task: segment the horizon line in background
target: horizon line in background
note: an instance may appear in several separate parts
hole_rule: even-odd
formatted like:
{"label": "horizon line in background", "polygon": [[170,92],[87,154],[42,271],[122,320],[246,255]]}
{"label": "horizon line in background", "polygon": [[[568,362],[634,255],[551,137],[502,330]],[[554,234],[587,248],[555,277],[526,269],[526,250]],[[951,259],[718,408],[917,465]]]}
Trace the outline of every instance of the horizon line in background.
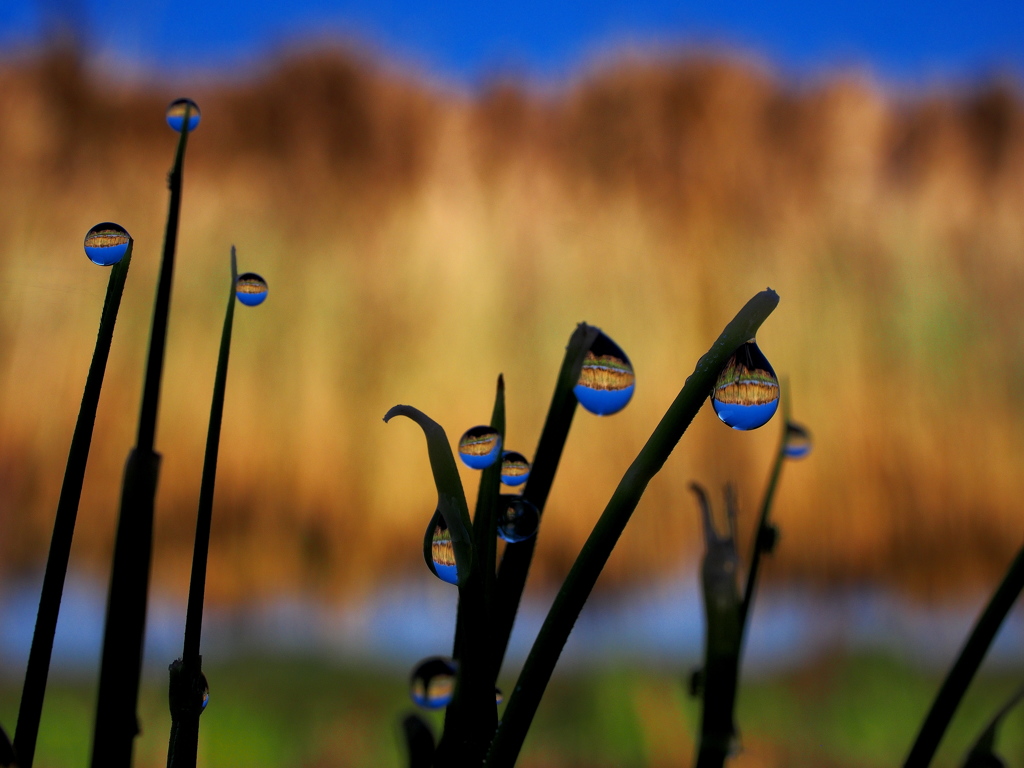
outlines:
{"label": "horizon line in background", "polygon": [[487,8],[465,0],[454,0],[441,8],[400,0],[382,0],[371,7],[349,0],[297,0],[289,5],[238,0],[158,0],[141,6],[118,0],[13,0],[0,6],[0,47],[5,58],[40,50],[57,30],[72,31],[91,65],[126,79],[201,77],[245,74],[263,63],[310,48],[346,45],[444,83],[471,88],[508,76],[548,86],[573,78],[596,64],[625,53],[719,52],[751,60],[796,80],[847,70],[859,71],[898,87],[969,84],[998,75],[1024,76],[1024,4],[1001,1],[977,7],[961,0],[913,1],[894,7],[876,0],[845,8],[790,0],[768,6],[740,0],[725,0],[711,6],[689,0],[673,3],[663,0],[599,0],[589,3],[572,0],[552,6],[533,0]]}

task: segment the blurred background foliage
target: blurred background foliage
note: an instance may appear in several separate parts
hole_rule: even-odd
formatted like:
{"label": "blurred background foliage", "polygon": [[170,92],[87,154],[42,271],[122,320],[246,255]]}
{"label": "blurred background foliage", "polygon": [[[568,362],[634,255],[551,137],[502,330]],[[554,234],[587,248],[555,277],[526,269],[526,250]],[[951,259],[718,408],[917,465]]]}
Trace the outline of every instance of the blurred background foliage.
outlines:
{"label": "blurred background foliage", "polygon": [[[246,74],[191,85],[100,76],[68,46],[0,63],[0,580],[18,580],[41,570],[106,278],[80,252],[85,230],[104,219],[125,225],[137,242],[100,408],[71,565],[104,581],[109,567],[122,464],[132,439],[167,197],[164,182],[175,138],[162,121],[167,101],[188,94],[203,108],[202,124],[190,141],[157,451],[164,455],[157,509],[153,582],[161,594],[184,600],[229,247],[237,244],[240,270],[261,273],[271,285],[267,304],[236,320],[211,546],[208,603],[215,610],[297,595],[342,606],[396,580],[425,579],[420,544],[435,498],[420,434],[380,420],[395,403],[415,404],[445,426],[451,439],[488,418],[496,373],[506,376],[509,449],[533,453],[566,341],[579,320],[600,326],[628,352],[637,372],[636,396],[624,413],[604,419],[578,413],[540,532],[532,589],[559,584],[621,476],[707,346],[746,298],[769,285],[783,297],[758,343],[790,387],[794,417],[814,433],[813,457],[787,466],[775,506],[783,542],[763,573],[769,587],[883,586],[928,603],[973,596],[995,584],[1020,542],[1024,400],[1024,101],[1015,80],[995,78],[968,86],[900,91],[853,71],[796,84],[738,56],[614,57],[556,88],[498,77],[474,92],[448,86],[343,48],[283,56]],[[263,658],[209,672],[218,717],[203,717],[204,765],[399,765],[396,713],[405,705],[404,680],[392,671]],[[806,668],[755,679],[741,693],[739,720],[746,749],[736,766],[865,766],[894,764],[907,748],[939,678],[881,657],[810,661]],[[532,766],[679,765],[691,755],[695,705],[683,696],[683,672],[610,668],[560,680],[542,707],[523,764]],[[701,540],[688,482],[739,484],[741,552],[746,552],[779,424],[746,435],[728,430],[705,408],[649,489],[597,589],[624,592],[696,567]],[[38,765],[76,765],[85,756],[94,697],[87,682],[63,679],[48,700]],[[951,766],[1013,682],[990,676],[973,692],[944,759]],[[150,680],[138,765],[162,763],[167,715],[158,683]],[[0,691],[2,723],[13,723],[17,674]],[[1006,725],[1007,754],[1022,762],[1021,719]]]}

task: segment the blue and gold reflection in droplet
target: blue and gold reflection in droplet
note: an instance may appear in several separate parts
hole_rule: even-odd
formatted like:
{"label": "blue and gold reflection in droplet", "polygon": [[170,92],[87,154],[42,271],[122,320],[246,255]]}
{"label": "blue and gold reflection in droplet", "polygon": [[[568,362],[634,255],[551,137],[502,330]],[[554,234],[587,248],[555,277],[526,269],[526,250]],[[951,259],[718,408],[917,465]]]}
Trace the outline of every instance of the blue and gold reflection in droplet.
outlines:
{"label": "blue and gold reflection in droplet", "polygon": [[94,226],[87,232],[84,242],[84,249],[87,256],[93,263],[102,266],[111,266],[119,262],[126,254],[131,238],[127,231],[119,225],[111,222],[104,222]]}
{"label": "blue and gold reflection in droplet", "polygon": [[526,482],[529,476],[530,470],[530,464],[522,454],[514,451],[507,451],[503,453],[501,471],[501,482],[509,486],[518,486]]}
{"label": "blue and gold reflection in droplet", "polygon": [[410,694],[414,703],[421,707],[429,709],[437,709],[448,705],[453,697],[456,683],[457,663],[446,657],[435,656],[426,658],[417,664],[412,673],[410,681]]}
{"label": "blue and gold reflection in droplet", "polygon": [[435,573],[441,580],[453,584],[458,584],[458,578],[455,555],[450,531],[439,514],[436,519],[440,522],[435,526],[431,541],[431,557]]}
{"label": "blue and gold reflection in droplet", "polygon": [[497,533],[503,540],[509,543],[517,543],[528,539],[536,534],[539,526],[540,511],[532,502],[515,495],[502,495],[500,499],[497,524]]}
{"label": "blue and gold reflection in droplet", "polygon": [[786,432],[786,439],[784,449],[785,456],[792,459],[799,459],[805,457],[811,452],[812,446],[811,436],[808,430],[803,426],[792,422],[788,422]]}
{"label": "blue and gold reflection in droplet", "polygon": [[573,390],[580,404],[590,412],[601,416],[613,414],[623,409],[629,402],[634,392],[635,384],[635,374],[629,359],[618,345],[602,332],[587,351],[578,381]]}
{"label": "blue and gold reflection in droplet", "polygon": [[237,278],[236,285],[236,296],[240,302],[247,306],[256,306],[262,303],[266,298],[268,294],[268,286],[265,280],[257,274],[253,273],[244,273]]}
{"label": "blue and gold reflection in droplet", "polygon": [[181,98],[169,103],[166,112],[166,122],[175,131],[180,133],[186,126],[186,112],[187,114],[187,131],[192,132],[198,125],[202,116],[197,105],[193,100],[186,98]]}
{"label": "blue and gold reflection in droplet", "polygon": [[479,470],[484,469],[494,464],[500,454],[501,448],[501,438],[498,432],[493,427],[480,425],[467,430],[460,439],[458,447],[458,453],[462,461],[470,468]]}
{"label": "blue and gold reflection in droplet", "polygon": [[499,688],[495,687],[495,703],[500,704],[504,701],[504,697],[503,693]]}
{"label": "blue and gold reflection in droplet", "polygon": [[729,360],[719,376],[712,394],[712,403],[715,411],[723,423],[734,429],[746,431],[763,426],[775,413],[778,407],[780,390],[778,380],[772,367],[753,339],[741,346]]}

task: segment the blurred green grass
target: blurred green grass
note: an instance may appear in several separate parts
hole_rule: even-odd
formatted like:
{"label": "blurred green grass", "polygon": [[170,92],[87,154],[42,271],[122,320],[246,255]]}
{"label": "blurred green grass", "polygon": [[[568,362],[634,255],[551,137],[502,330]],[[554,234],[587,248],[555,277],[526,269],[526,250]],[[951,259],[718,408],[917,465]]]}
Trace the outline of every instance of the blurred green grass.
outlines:
{"label": "blurred green grass", "polygon": [[[413,708],[406,694],[405,675],[383,668],[344,666],[312,659],[246,658],[207,668],[212,700],[202,722],[199,765],[205,768],[270,768],[280,766],[401,766],[404,759],[397,726],[400,715]],[[940,681],[937,672],[924,672],[890,657],[862,655],[813,661],[799,670],[747,680],[741,687],[738,715],[743,751],[731,764],[737,768],[800,766],[865,768],[899,765]],[[684,695],[685,670],[610,667],[556,675],[539,711],[519,764],[525,768],[632,768],[688,765],[692,762],[693,735],[699,716],[697,702]],[[40,768],[82,766],[89,752],[95,691],[90,681],[63,679],[51,687],[45,707],[36,764]],[[941,749],[935,767],[956,766],[976,734],[1024,676],[1023,669],[983,673],[973,685]],[[165,682],[148,677],[139,703],[143,732],[137,742],[135,764],[141,768],[164,765],[169,727]],[[998,744],[1009,765],[1024,765],[1024,710],[1012,713],[1003,726]],[[7,676],[0,681],[0,721],[14,728],[19,683]],[[427,716],[439,730],[441,714]],[[513,682],[503,678],[505,691]]]}

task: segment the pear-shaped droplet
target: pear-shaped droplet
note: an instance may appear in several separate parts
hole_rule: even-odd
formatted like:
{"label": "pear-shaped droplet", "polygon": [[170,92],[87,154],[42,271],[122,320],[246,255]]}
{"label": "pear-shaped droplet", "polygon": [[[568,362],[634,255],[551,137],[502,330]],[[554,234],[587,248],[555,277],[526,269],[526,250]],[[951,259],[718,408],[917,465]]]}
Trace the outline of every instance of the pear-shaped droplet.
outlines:
{"label": "pear-shaped droplet", "polygon": [[529,476],[530,470],[530,464],[522,454],[512,451],[505,451],[502,457],[501,478],[501,482],[509,486],[518,486],[526,482]]}
{"label": "pear-shaped droplet", "polygon": [[811,452],[812,446],[811,436],[808,430],[801,425],[792,422],[788,422],[786,430],[786,439],[784,450],[786,457],[794,459],[802,458],[806,456]]}
{"label": "pear-shaped droplet", "polygon": [[208,683],[204,673],[202,679],[203,687],[201,699],[201,711],[205,710],[209,702],[210,696],[210,692]]}
{"label": "pear-shaped droplet", "polygon": [[455,554],[450,532],[441,515],[435,515],[436,522],[431,541],[431,555],[434,572],[442,581],[457,585],[458,581]]}
{"label": "pear-shaped droplet", "polygon": [[237,277],[236,286],[236,295],[239,301],[247,306],[255,306],[260,304],[266,299],[268,292],[268,286],[265,280],[257,274],[253,273],[245,273]]}
{"label": "pear-shaped droplet", "polygon": [[497,524],[497,533],[505,542],[516,543],[526,540],[535,535],[538,529],[540,515],[537,507],[532,502],[515,495],[501,495],[499,502],[499,510]]}
{"label": "pear-shaped droplet", "polygon": [[411,698],[418,706],[429,709],[436,709],[446,706],[453,699],[458,664],[449,658],[435,656],[426,658],[417,664],[412,673],[410,681]]}
{"label": "pear-shaped droplet", "polygon": [[132,239],[125,229],[116,223],[104,222],[94,226],[87,232],[84,242],[84,249],[87,256],[93,263],[102,266],[111,266],[119,262],[124,256]]}
{"label": "pear-shaped droplet", "polygon": [[626,355],[618,345],[602,332],[587,351],[578,381],[573,390],[580,404],[588,411],[601,416],[614,414],[626,406],[633,394],[635,386],[635,377],[632,365]]}
{"label": "pear-shaped droplet", "polygon": [[504,697],[503,693],[499,688],[495,687],[495,703],[500,704],[504,701]]}
{"label": "pear-shaped droplet", "polygon": [[712,394],[712,402],[715,412],[726,425],[738,430],[751,430],[763,426],[777,411],[780,391],[778,380],[772,367],[753,339],[741,346],[726,364],[719,376]]}
{"label": "pear-shaped droplet", "polygon": [[466,431],[460,439],[458,447],[458,452],[461,459],[467,466],[473,469],[482,470],[494,464],[501,452],[501,437],[497,430],[489,426],[475,426]]}
{"label": "pear-shaped droplet", "polygon": [[184,128],[191,133],[199,124],[201,117],[200,111],[197,105],[193,100],[186,98],[181,98],[173,101],[168,105],[166,112],[166,121],[173,130],[180,133]]}

